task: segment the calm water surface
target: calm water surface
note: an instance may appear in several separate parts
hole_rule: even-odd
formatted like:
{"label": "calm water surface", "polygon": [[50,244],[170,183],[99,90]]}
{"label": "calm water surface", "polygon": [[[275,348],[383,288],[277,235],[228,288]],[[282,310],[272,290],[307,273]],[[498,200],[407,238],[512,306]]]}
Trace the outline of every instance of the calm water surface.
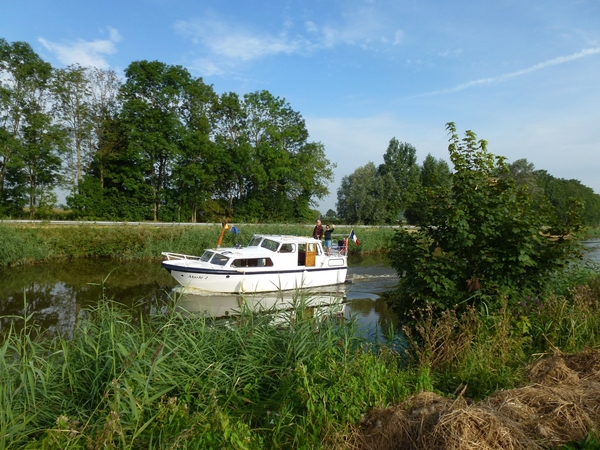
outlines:
{"label": "calm water surface", "polygon": [[[179,296],[176,282],[158,261],[121,262],[110,260],[81,259],[69,261],[59,261],[20,267],[0,268],[0,328],[5,329],[13,321],[13,317],[31,313],[33,320],[49,331],[69,336],[84,309],[94,306],[103,295],[121,302],[135,314],[158,314],[172,298]],[[346,317],[355,316],[367,334],[374,334],[382,325],[386,329],[397,320],[380,296],[397,285],[397,275],[383,255],[365,257],[355,257],[351,259],[348,277],[354,281],[346,284],[335,290],[334,295],[343,294],[347,301],[343,311]],[[179,300],[188,311],[197,310],[208,302],[230,305],[237,297],[207,299],[192,295]]]}
{"label": "calm water surface", "polygon": [[[0,328],[5,329],[12,321],[14,316],[22,316],[25,311],[44,328],[52,332],[70,336],[84,308],[93,306],[104,296],[117,300],[130,308],[133,314],[160,314],[167,302],[176,295],[176,283],[157,261],[120,262],[109,260],[75,260],[32,265],[23,267],[0,268]],[[397,286],[398,277],[384,256],[379,255],[350,257],[348,278],[353,280],[335,291],[344,295],[347,302],[344,308],[345,318],[355,317],[367,336],[375,336],[378,332],[399,326],[397,318],[383,297]],[[179,301],[189,310],[200,310],[207,303],[240,301],[235,299],[211,299],[189,296]],[[587,259],[600,264],[600,238],[584,242],[588,250]]]}

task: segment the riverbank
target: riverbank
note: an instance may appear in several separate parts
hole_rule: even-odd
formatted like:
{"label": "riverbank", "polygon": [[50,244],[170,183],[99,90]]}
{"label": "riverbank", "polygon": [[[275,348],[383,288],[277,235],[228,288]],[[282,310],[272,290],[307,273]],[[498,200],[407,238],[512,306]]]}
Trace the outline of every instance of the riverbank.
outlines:
{"label": "riverbank", "polygon": [[[85,258],[111,258],[119,260],[160,259],[163,251],[200,255],[207,248],[215,247],[221,231],[220,224],[125,223],[59,222],[21,221],[19,222],[0,222],[0,267],[51,261],[58,259]],[[347,225],[336,225],[333,239],[341,239],[348,236],[353,228],[361,244],[357,246],[351,242],[349,246],[349,254],[372,253],[382,253],[386,251],[396,228],[389,226],[366,226],[354,227]],[[290,224],[242,224],[235,227],[240,231],[237,235],[231,232],[225,232],[222,246],[232,246],[238,243],[247,244],[255,233],[269,234],[310,235],[314,225]],[[591,238],[600,236],[600,229],[588,229],[587,236]]]}
{"label": "riverbank", "polygon": [[[96,307],[82,312],[72,337],[47,336],[27,317],[14,317],[15,328],[5,332],[0,351],[0,432],[3,438],[0,448],[216,448],[255,449],[304,448],[375,449],[400,437],[404,424],[421,424],[418,429],[432,433],[406,438],[407,447],[439,449],[457,448],[455,436],[471,436],[474,448],[524,448],[528,440],[519,441],[490,408],[491,402],[529,427],[539,448],[557,448],[565,443],[587,440],[600,425],[597,407],[593,385],[600,382],[593,371],[584,372],[584,360],[596,371],[600,360],[600,275],[582,267],[555,281],[554,293],[544,298],[528,298],[513,309],[504,308],[494,313],[472,310],[460,316],[449,310],[438,320],[426,313],[407,334],[369,343],[357,335],[354,323],[314,316],[306,306],[309,299],[299,297],[295,311],[274,323],[274,316],[245,311],[242,316],[218,322],[186,315],[176,309],[177,298],[159,314],[132,319],[129,312],[107,298]],[[529,389],[531,380],[546,384],[554,396],[509,396]],[[548,386],[548,379],[561,384],[562,395],[555,386]],[[563,427],[556,433],[549,417]],[[584,407],[574,400],[591,398]],[[479,429],[498,431],[490,434],[473,432]]]}
{"label": "riverbank", "polygon": [[[34,223],[0,223],[0,266],[9,266],[61,259],[80,258],[112,258],[120,260],[151,259],[160,259],[162,251],[200,255],[207,248],[215,247],[221,231],[220,224],[201,226],[181,224],[164,224],[164,226],[122,223],[113,225],[105,225],[80,223],[71,225],[54,225],[42,222]],[[232,246],[238,243],[245,245],[251,240],[253,234],[312,235],[313,225],[292,225],[288,224],[272,225],[258,224],[235,225],[239,231],[237,235],[229,231],[225,232],[221,247]],[[391,227],[362,227],[354,229],[360,241],[359,247],[350,242],[349,249],[350,254],[361,253],[385,252],[395,229]],[[349,237],[352,226],[339,226],[335,228],[334,238]]]}

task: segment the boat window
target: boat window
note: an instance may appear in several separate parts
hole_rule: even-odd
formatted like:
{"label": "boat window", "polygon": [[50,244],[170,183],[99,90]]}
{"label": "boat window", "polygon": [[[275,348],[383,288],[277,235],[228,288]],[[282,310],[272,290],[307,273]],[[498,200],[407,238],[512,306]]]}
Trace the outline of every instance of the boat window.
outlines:
{"label": "boat window", "polygon": [[269,258],[248,258],[246,259],[237,259],[232,262],[232,267],[272,267],[274,262]]}
{"label": "boat window", "polygon": [[275,241],[268,239],[264,239],[260,246],[274,252],[276,251],[279,245],[279,243]]}
{"label": "boat window", "polygon": [[201,257],[200,260],[204,262],[208,262],[211,258],[213,256],[214,252],[210,251],[205,251]]}
{"label": "boat window", "polygon": [[293,244],[287,243],[289,244],[282,244],[279,250],[280,253],[293,253],[295,250],[295,245]]}
{"label": "boat window", "polygon": [[248,246],[250,247],[255,246],[259,246],[260,243],[262,239],[263,238],[259,236],[255,236],[251,241]]}
{"label": "boat window", "polygon": [[219,253],[215,254],[211,261],[212,264],[223,266],[229,261],[229,258],[221,254],[217,254]]}

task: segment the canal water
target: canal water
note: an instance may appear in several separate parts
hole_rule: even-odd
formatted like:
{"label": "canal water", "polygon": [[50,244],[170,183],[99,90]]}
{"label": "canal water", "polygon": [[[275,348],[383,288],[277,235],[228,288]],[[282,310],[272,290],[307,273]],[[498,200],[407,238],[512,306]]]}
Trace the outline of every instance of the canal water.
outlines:
{"label": "canal water", "polygon": [[[177,284],[158,261],[122,262],[111,260],[83,259],[39,264],[20,267],[0,268],[0,329],[6,329],[15,316],[31,315],[32,319],[44,329],[67,336],[71,335],[78,319],[86,308],[93,307],[103,296],[118,301],[131,310],[133,314],[159,314],[174,297],[188,310],[201,310],[206,303],[229,305],[241,299],[210,299],[193,296],[182,298],[177,289]],[[385,294],[396,288],[398,280],[395,270],[391,268],[386,258],[381,255],[352,256],[349,261],[348,279],[352,281],[338,288],[334,292],[324,291],[321,295],[344,296],[343,314],[347,318],[354,317],[365,336],[373,338],[397,326],[398,320],[384,298]],[[583,243],[588,250],[586,259],[600,264],[600,238]]]}
{"label": "canal water", "polygon": [[[86,308],[93,307],[103,296],[120,302],[134,314],[158,314],[175,298],[186,310],[199,312],[207,303],[211,303],[211,313],[222,305],[229,305],[240,299],[233,296],[204,298],[197,295],[181,294],[175,281],[167,271],[161,267],[160,261],[142,261],[126,262],[96,259],[80,259],[6,268],[0,268],[0,328],[4,329],[17,317],[31,314],[34,322],[52,333],[71,335],[78,318]],[[383,255],[351,257],[349,263],[348,279],[352,281],[334,289],[308,294],[308,303],[312,302],[314,297],[335,299],[344,296],[343,314],[347,317],[355,316],[357,321],[367,334],[374,334],[384,326],[386,330],[396,322],[392,312],[381,298],[382,294],[396,288],[397,276]]]}

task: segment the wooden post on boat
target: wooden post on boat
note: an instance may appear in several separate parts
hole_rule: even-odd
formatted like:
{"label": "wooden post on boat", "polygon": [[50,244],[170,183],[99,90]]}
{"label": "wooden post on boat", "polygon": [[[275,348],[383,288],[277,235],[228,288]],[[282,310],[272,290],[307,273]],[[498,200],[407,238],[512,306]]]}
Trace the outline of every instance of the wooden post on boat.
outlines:
{"label": "wooden post on boat", "polygon": [[219,238],[217,243],[216,248],[220,248],[221,243],[223,239],[225,231],[228,229],[228,225],[227,225],[229,218],[228,216],[223,224],[222,222],[222,227]]}

